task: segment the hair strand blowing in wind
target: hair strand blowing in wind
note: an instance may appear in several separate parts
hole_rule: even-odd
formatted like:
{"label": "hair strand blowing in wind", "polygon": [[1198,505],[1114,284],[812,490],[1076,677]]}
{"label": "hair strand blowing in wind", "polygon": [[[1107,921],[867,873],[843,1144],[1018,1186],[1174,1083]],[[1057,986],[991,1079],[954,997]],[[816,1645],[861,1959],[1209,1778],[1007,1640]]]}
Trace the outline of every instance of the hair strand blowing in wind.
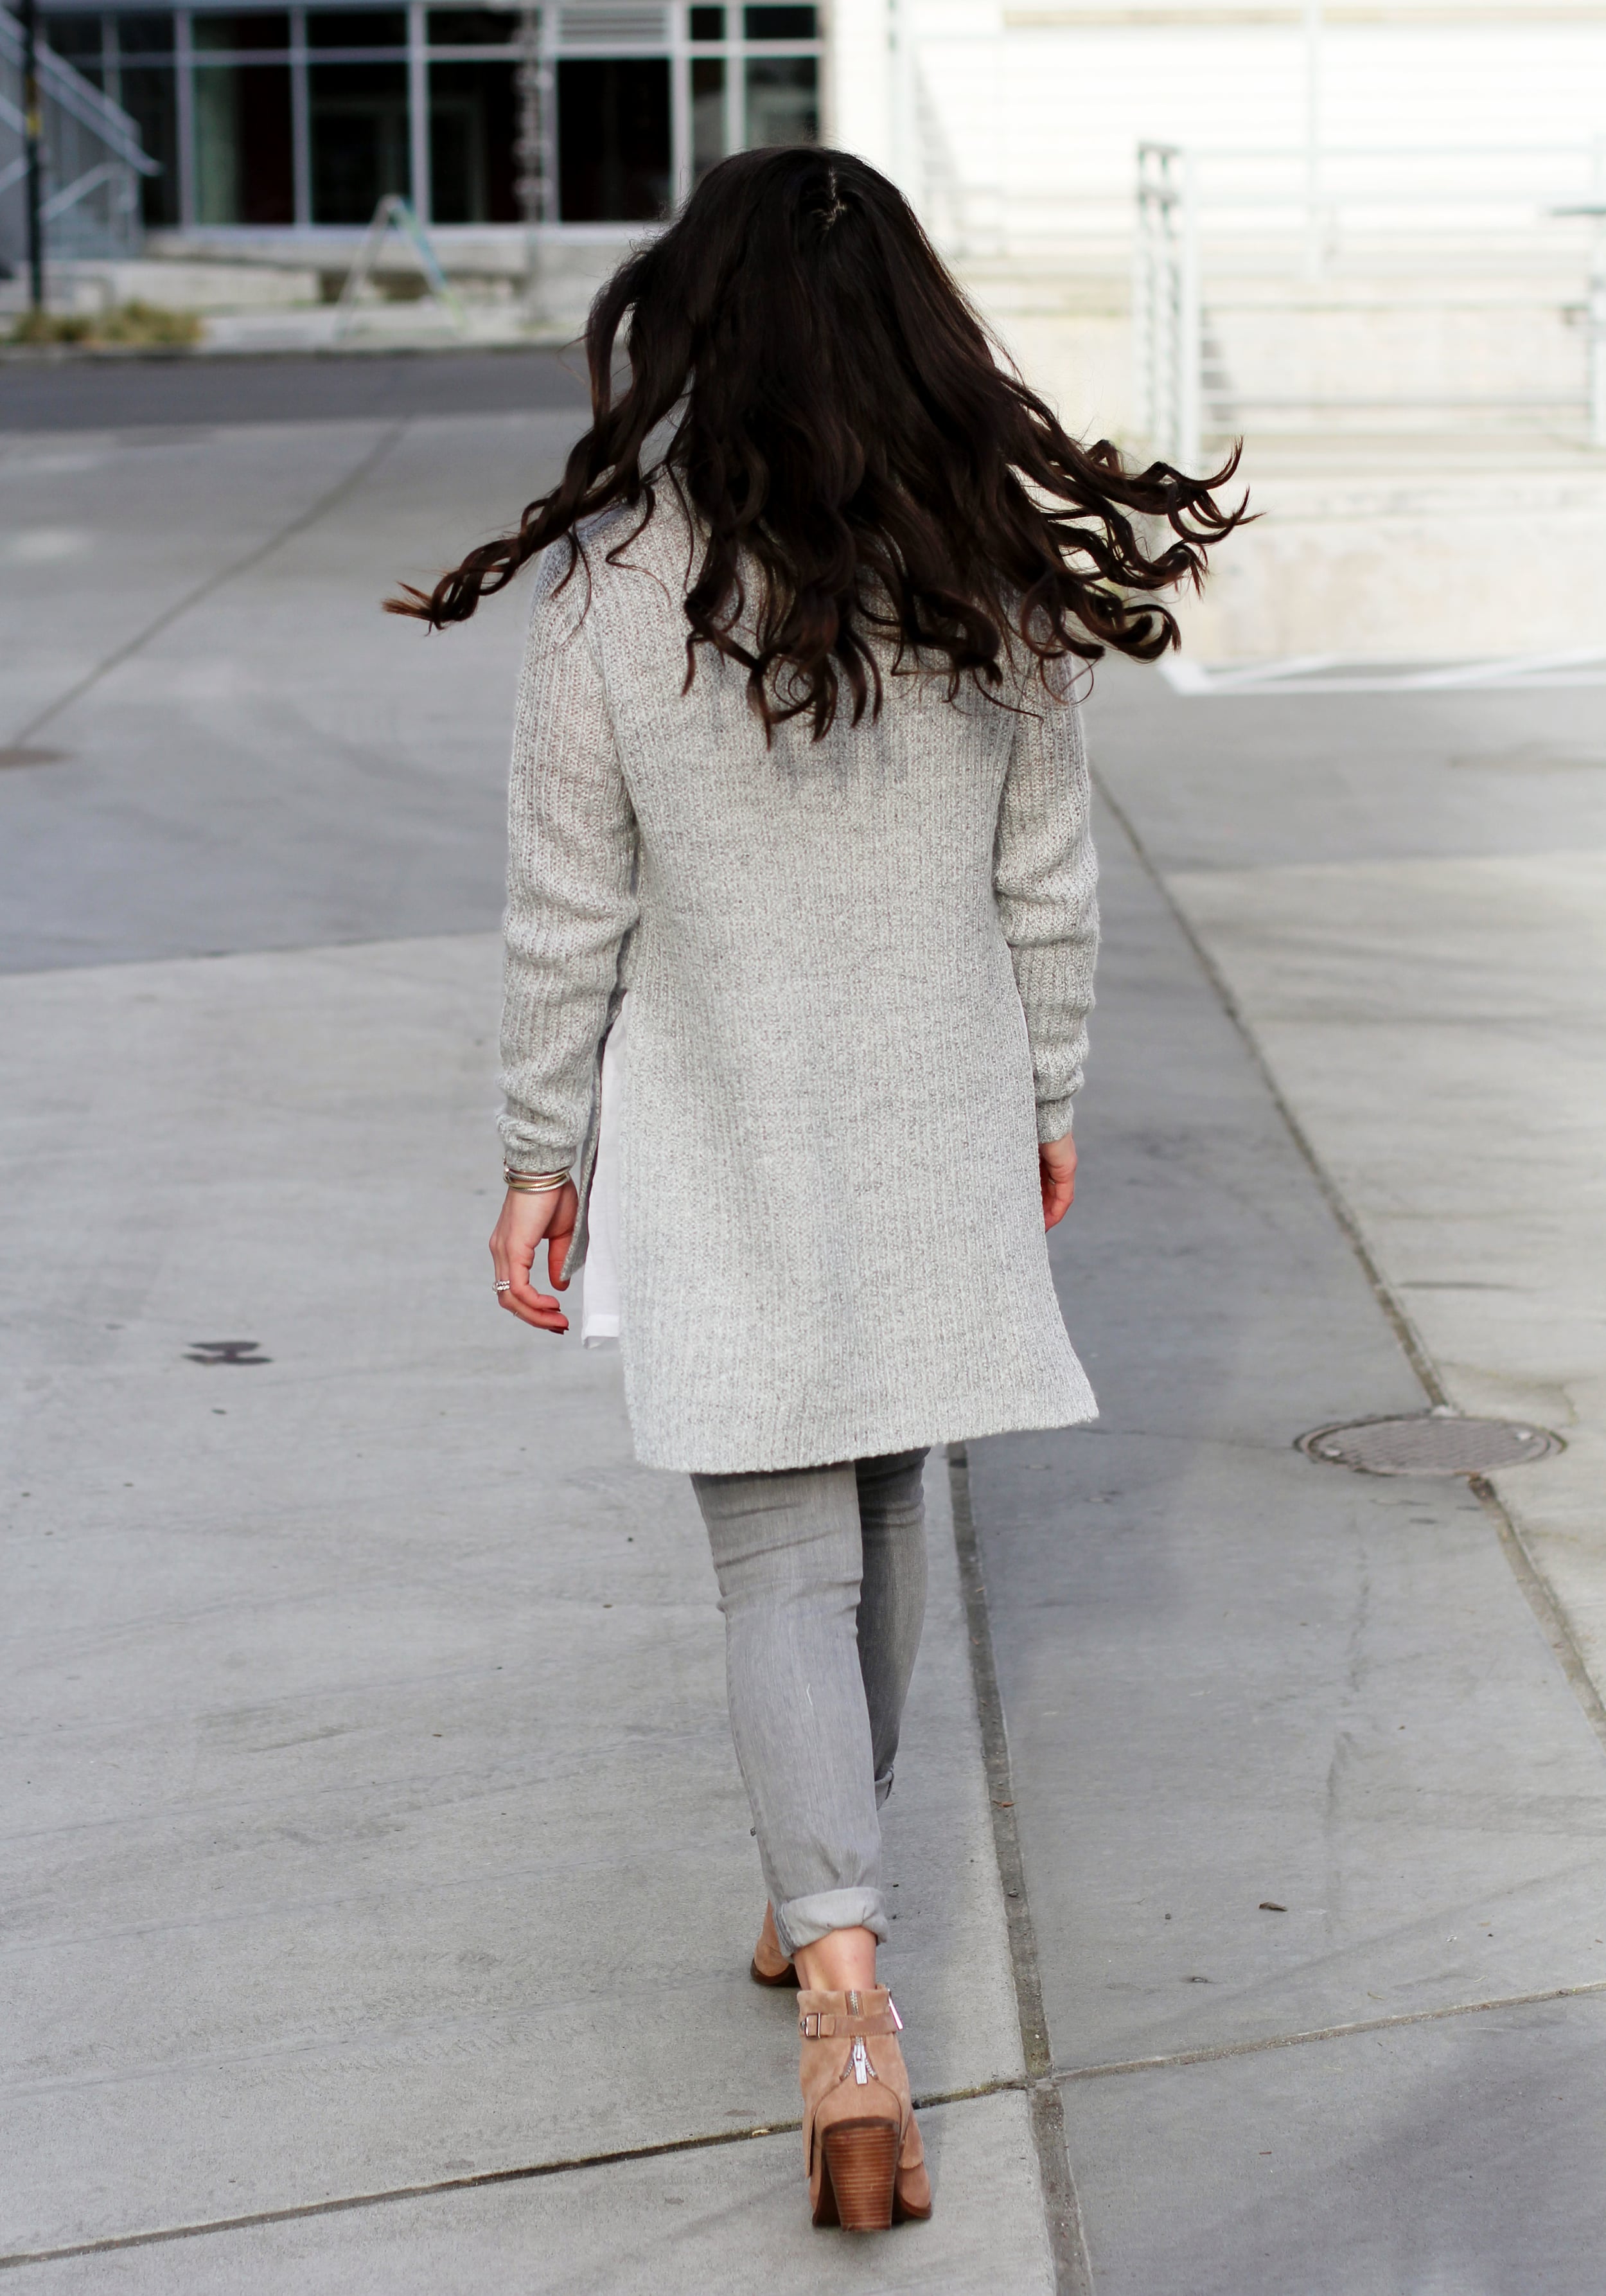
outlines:
{"label": "hair strand blowing in wind", "polygon": [[[967,677],[1004,701],[1018,691],[1008,660],[1094,662],[1108,649],[1151,661],[1179,640],[1164,594],[1203,579],[1208,549],[1247,518],[1247,498],[1226,509],[1215,497],[1238,468],[1238,449],[1213,476],[1197,480],[1160,461],[1134,471],[1107,440],[1085,447],[1068,434],[1047,405],[1005,366],[897,189],[858,158],[800,146],[738,154],[709,172],[676,222],[627,259],[595,299],[586,331],[593,422],[569,454],[560,485],[526,507],[515,531],[474,549],[427,594],[408,586],[385,606],[438,628],[464,619],[548,545],[568,544],[571,574],[585,554],[585,522],[620,504],[652,517],[660,487],[673,487],[691,512],[702,552],[685,598],[687,685],[701,644],[746,667],[750,703],[766,728],[803,715],[821,738],[847,701],[854,724],[882,704],[881,661],[947,668],[951,697]],[[629,373],[615,380],[621,332]]]}

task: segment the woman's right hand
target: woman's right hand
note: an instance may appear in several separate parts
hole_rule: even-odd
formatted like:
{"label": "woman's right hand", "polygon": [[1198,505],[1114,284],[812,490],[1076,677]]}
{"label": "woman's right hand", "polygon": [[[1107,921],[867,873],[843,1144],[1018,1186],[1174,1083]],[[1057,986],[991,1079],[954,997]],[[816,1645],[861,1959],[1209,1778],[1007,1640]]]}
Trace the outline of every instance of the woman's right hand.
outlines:
{"label": "woman's right hand", "polygon": [[1069,1133],[1059,1140],[1039,1145],[1040,1178],[1045,1231],[1056,1226],[1069,1210],[1074,1199],[1077,1152],[1073,1137]]}

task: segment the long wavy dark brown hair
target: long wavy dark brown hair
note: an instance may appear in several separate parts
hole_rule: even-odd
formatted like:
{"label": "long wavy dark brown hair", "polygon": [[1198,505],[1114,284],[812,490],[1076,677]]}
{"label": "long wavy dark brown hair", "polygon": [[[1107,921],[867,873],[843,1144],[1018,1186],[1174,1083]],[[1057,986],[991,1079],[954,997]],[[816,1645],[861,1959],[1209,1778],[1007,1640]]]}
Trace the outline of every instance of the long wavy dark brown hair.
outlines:
{"label": "long wavy dark brown hair", "polygon": [[[465,619],[547,545],[568,542],[570,575],[585,553],[581,523],[618,504],[653,516],[660,486],[674,487],[692,514],[703,552],[685,599],[688,686],[701,644],[745,666],[751,704],[766,726],[807,714],[819,739],[848,694],[853,723],[882,704],[876,646],[950,672],[950,696],[966,676],[1004,698],[1006,658],[1018,641],[1041,673],[1068,657],[1092,663],[1109,647],[1146,661],[1178,642],[1176,619],[1156,594],[1202,579],[1208,549],[1247,515],[1214,499],[1237,467],[1237,453],[1210,479],[1195,479],[1160,461],[1134,471],[1107,440],[1084,447],[1006,365],[897,188],[859,158],[815,147],[740,153],[710,170],[672,226],[627,259],[595,299],[586,331],[593,415],[556,488],[525,508],[516,531],[473,550],[427,594],[407,586],[386,607],[438,627]],[[627,376],[615,368],[622,331]]]}

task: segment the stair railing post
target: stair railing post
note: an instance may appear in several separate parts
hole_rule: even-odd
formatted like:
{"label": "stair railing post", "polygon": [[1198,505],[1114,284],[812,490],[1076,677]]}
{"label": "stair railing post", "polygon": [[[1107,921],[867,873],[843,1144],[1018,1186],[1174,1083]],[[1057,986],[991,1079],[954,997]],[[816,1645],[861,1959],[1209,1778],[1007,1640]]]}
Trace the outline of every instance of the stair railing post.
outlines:
{"label": "stair railing post", "polygon": [[1588,311],[1588,369],[1590,411],[1590,444],[1594,448],[1606,449],[1606,138],[1596,138],[1593,145],[1592,229]]}
{"label": "stair railing post", "polygon": [[1596,214],[1593,222],[1587,323],[1588,332],[1589,443],[1593,448],[1606,449],[1606,210]]}
{"label": "stair railing post", "polygon": [[1194,154],[1185,151],[1181,159],[1178,310],[1176,333],[1176,460],[1181,468],[1191,472],[1199,469],[1202,434],[1202,342],[1197,173]]}
{"label": "stair railing post", "polygon": [[1137,420],[1150,451],[1169,460],[1180,458],[1185,415],[1186,270],[1183,213],[1186,157],[1174,146],[1146,143],[1140,146],[1133,288],[1134,353]]}
{"label": "stair railing post", "polygon": [[1131,317],[1135,423],[1147,447],[1152,447],[1155,430],[1155,388],[1153,365],[1152,270],[1153,266],[1151,199],[1149,178],[1151,145],[1138,144],[1131,294]]}

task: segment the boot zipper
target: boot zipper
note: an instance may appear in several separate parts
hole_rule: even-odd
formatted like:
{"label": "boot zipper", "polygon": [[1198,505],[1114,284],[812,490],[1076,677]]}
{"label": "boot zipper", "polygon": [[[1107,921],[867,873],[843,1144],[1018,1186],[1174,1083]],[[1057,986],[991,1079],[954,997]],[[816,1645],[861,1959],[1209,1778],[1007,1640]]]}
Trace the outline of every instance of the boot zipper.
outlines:
{"label": "boot zipper", "polygon": [[852,2054],[852,2063],[856,2083],[861,2086],[867,2085],[873,2069],[869,2062],[863,2038],[855,2039]]}

